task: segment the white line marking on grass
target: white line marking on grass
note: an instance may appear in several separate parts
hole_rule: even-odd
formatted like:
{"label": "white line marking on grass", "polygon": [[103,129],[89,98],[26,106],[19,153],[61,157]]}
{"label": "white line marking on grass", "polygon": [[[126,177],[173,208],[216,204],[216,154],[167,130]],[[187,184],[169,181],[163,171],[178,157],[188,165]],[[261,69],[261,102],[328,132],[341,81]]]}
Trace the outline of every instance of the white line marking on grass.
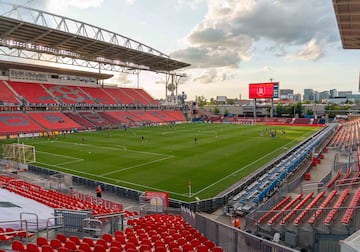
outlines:
{"label": "white line marking on grass", "polygon": [[[78,143],[74,143],[68,142],[59,141],[56,143],[66,144],[79,145],[83,146],[87,146],[95,148],[99,148],[111,150],[126,151],[128,152],[139,153],[153,155],[155,155],[168,157],[171,155],[168,155],[160,153],[151,152],[139,151],[131,150],[127,149],[126,146],[120,145],[114,145],[117,146],[125,147],[126,148],[118,148],[95,145],[85,144]],[[173,157],[172,155],[171,157]]]}
{"label": "white line marking on grass", "polygon": [[64,155],[58,154],[47,152],[39,151],[35,151],[38,153],[42,153],[51,155],[56,156],[62,157],[69,158],[77,160],[84,160],[82,159],[78,159],[80,158]]}
{"label": "white line marking on grass", "polygon": [[138,167],[146,165],[153,163],[159,162],[170,158],[173,158],[174,156],[169,155],[163,158],[147,162],[143,163],[128,167],[124,168],[109,172],[105,173],[102,174],[102,177],[106,177],[105,176],[119,172],[120,172],[132,169]]}
{"label": "white line marking on grass", "polygon": [[72,161],[56,164],[59,165],[65,165],[69,164],[78,163],[84,161],[84,159],[79,159],[77,160]]}
{"label": "white line marking on grass", "polygon": [[123,145],[113,145],[116,146],[120,147],[125,151],[127,151],[127,147]]}
{"label": "white line marking on grass", "polygon": [[181,194],[164,189],[152,187],[144,185],[121,180],[112,178],[106,177],[103,175],[96,175],[91,173],[85,172],[80,171],[63,167],[58,165],[55,165],[39,162],[36,163],[41,164],[47,166],[59,168],[65,170],[71,171],[72,173],[77,172],[74,174],[78,173],[82,174],[99,178],[99,179],[104,178],[105,178],[116,183],[122,183],[126,184],[140,187],[145,188],[150,190],[163,191],[165,190],[170,193],[175,195],[182,196],[182,194]]}

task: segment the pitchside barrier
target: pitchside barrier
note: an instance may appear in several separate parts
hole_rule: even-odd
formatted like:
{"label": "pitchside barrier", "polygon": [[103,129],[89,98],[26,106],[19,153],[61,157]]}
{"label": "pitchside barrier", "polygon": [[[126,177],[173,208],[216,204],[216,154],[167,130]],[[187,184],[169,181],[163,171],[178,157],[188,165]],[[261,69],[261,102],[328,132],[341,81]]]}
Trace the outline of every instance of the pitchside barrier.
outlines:
{"label": "pitchside barrier", "polygon": [[181,210],[181,216],[189,223],[190,223],[198,230],[221,247],[226,251],[239,252],[243,251],[252,252],[266,252],[270,251],[283,252],[292,252],[299,251],[290,248],[254,235],[250,233],[228,225],[222,223],[215,220],[211,219],[204,215],[194,212],[184,207]]}

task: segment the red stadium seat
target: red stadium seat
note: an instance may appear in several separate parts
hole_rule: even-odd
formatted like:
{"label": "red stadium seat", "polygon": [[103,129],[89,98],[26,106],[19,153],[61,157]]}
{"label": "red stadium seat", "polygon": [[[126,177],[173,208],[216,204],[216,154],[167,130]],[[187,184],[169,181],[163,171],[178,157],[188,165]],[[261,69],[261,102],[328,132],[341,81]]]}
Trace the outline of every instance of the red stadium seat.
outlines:
{"label": "red stadium seat", "polygon": [[62,244],[60,240],[58,239],[52,239],[50,242],[50,246],[55,249],[57,249],[63,246],[62,245]]}
{"label": "red stadium seat", "polygon": [[18,240],[14,240],[12,243],[12,250],[16,252],[25,252],[26,250],[25,246],[22,242]]}
{"label": "red stadium seat", "polygon": [[92,252],[92,249],[88,243],[84,242],[80,242],[79,247],[79,249],[83,251],[84,252]]}
{"label": "red stadium seat", "polygon": [[26,251],[29,252],[40,252],[40,251],[39,247],[35,244],[31,243],[28,243],[26,246]]}
{"label": "red stadium seat", "polygon": [[38,237],[36,241],[36,244],[40,247],[44,246],[45,245],[49,245],[49,243],[47,239],[43,237]]}
{"label": "red stadium seat", "polygon": [[67,239],[67,237],[62,233],[57,233],[56,238],[62,242],[62,243],[66,243],[65,242]]}
{"label": "red stadium seat", "polygon": [[55,250],[49,245],[43,245],[41,248],[41,252],[55,252]]}
{"label": "red stadium seat", "polygon": [[77,248],[76,244],[74,244],[76,243],[70,240],[66,240],[64,244],[64,247],[68,248],[70,251],[76,250]]}
{"label": "red stadium seat", "polygon": [[97,244],[96,244],[94,248],[93,252],[107,252],[105,247],[103,245]]}

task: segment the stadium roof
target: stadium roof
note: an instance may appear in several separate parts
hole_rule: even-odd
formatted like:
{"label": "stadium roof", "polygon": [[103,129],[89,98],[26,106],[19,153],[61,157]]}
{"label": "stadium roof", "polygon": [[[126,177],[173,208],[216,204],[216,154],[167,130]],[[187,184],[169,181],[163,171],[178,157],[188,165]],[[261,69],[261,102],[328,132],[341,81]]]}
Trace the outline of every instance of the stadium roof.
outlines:
{"label": "stadium roof", "polygon": [[12,9],[0,16],[0,46],[17,49],[58,56],[119,66],[129,69],[136,69],[160,72],[168,72],[189,66],[190,64],[175,60],[163,53],[139,42],[104,29],[71,19],[46,12],[22,6],[11,7]]}
{"label": "stadium roof", "polygon": [[333,0],[333,3],[337,21],[342,42],[342,44],[344,49],[360,49],[360,0]]}
{"label": "stadium roof", "polygon": [[94,72],[75,70],[76,69],[63,68],[53,67],[45,65],[37,65],[11,61],[0,61],[0,69],[21,69],[41,72],[41,71],[60,74],[73,75],[78,76],[89,77],[94,78],[98,80],[102,80],[111,78],[114,75],[110,74],[100,73]]}

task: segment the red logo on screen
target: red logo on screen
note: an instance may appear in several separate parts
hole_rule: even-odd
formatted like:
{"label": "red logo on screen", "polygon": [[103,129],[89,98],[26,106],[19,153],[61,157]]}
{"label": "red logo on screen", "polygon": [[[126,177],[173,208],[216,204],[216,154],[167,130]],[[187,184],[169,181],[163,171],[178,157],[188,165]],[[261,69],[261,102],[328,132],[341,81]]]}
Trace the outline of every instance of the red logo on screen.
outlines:
{"label": "red logo on screen", "polygon": [[259,86],[261,87],[258,87],[257,92],[258,96],[264,96],[265,92],[265,88],[263,86]]}

